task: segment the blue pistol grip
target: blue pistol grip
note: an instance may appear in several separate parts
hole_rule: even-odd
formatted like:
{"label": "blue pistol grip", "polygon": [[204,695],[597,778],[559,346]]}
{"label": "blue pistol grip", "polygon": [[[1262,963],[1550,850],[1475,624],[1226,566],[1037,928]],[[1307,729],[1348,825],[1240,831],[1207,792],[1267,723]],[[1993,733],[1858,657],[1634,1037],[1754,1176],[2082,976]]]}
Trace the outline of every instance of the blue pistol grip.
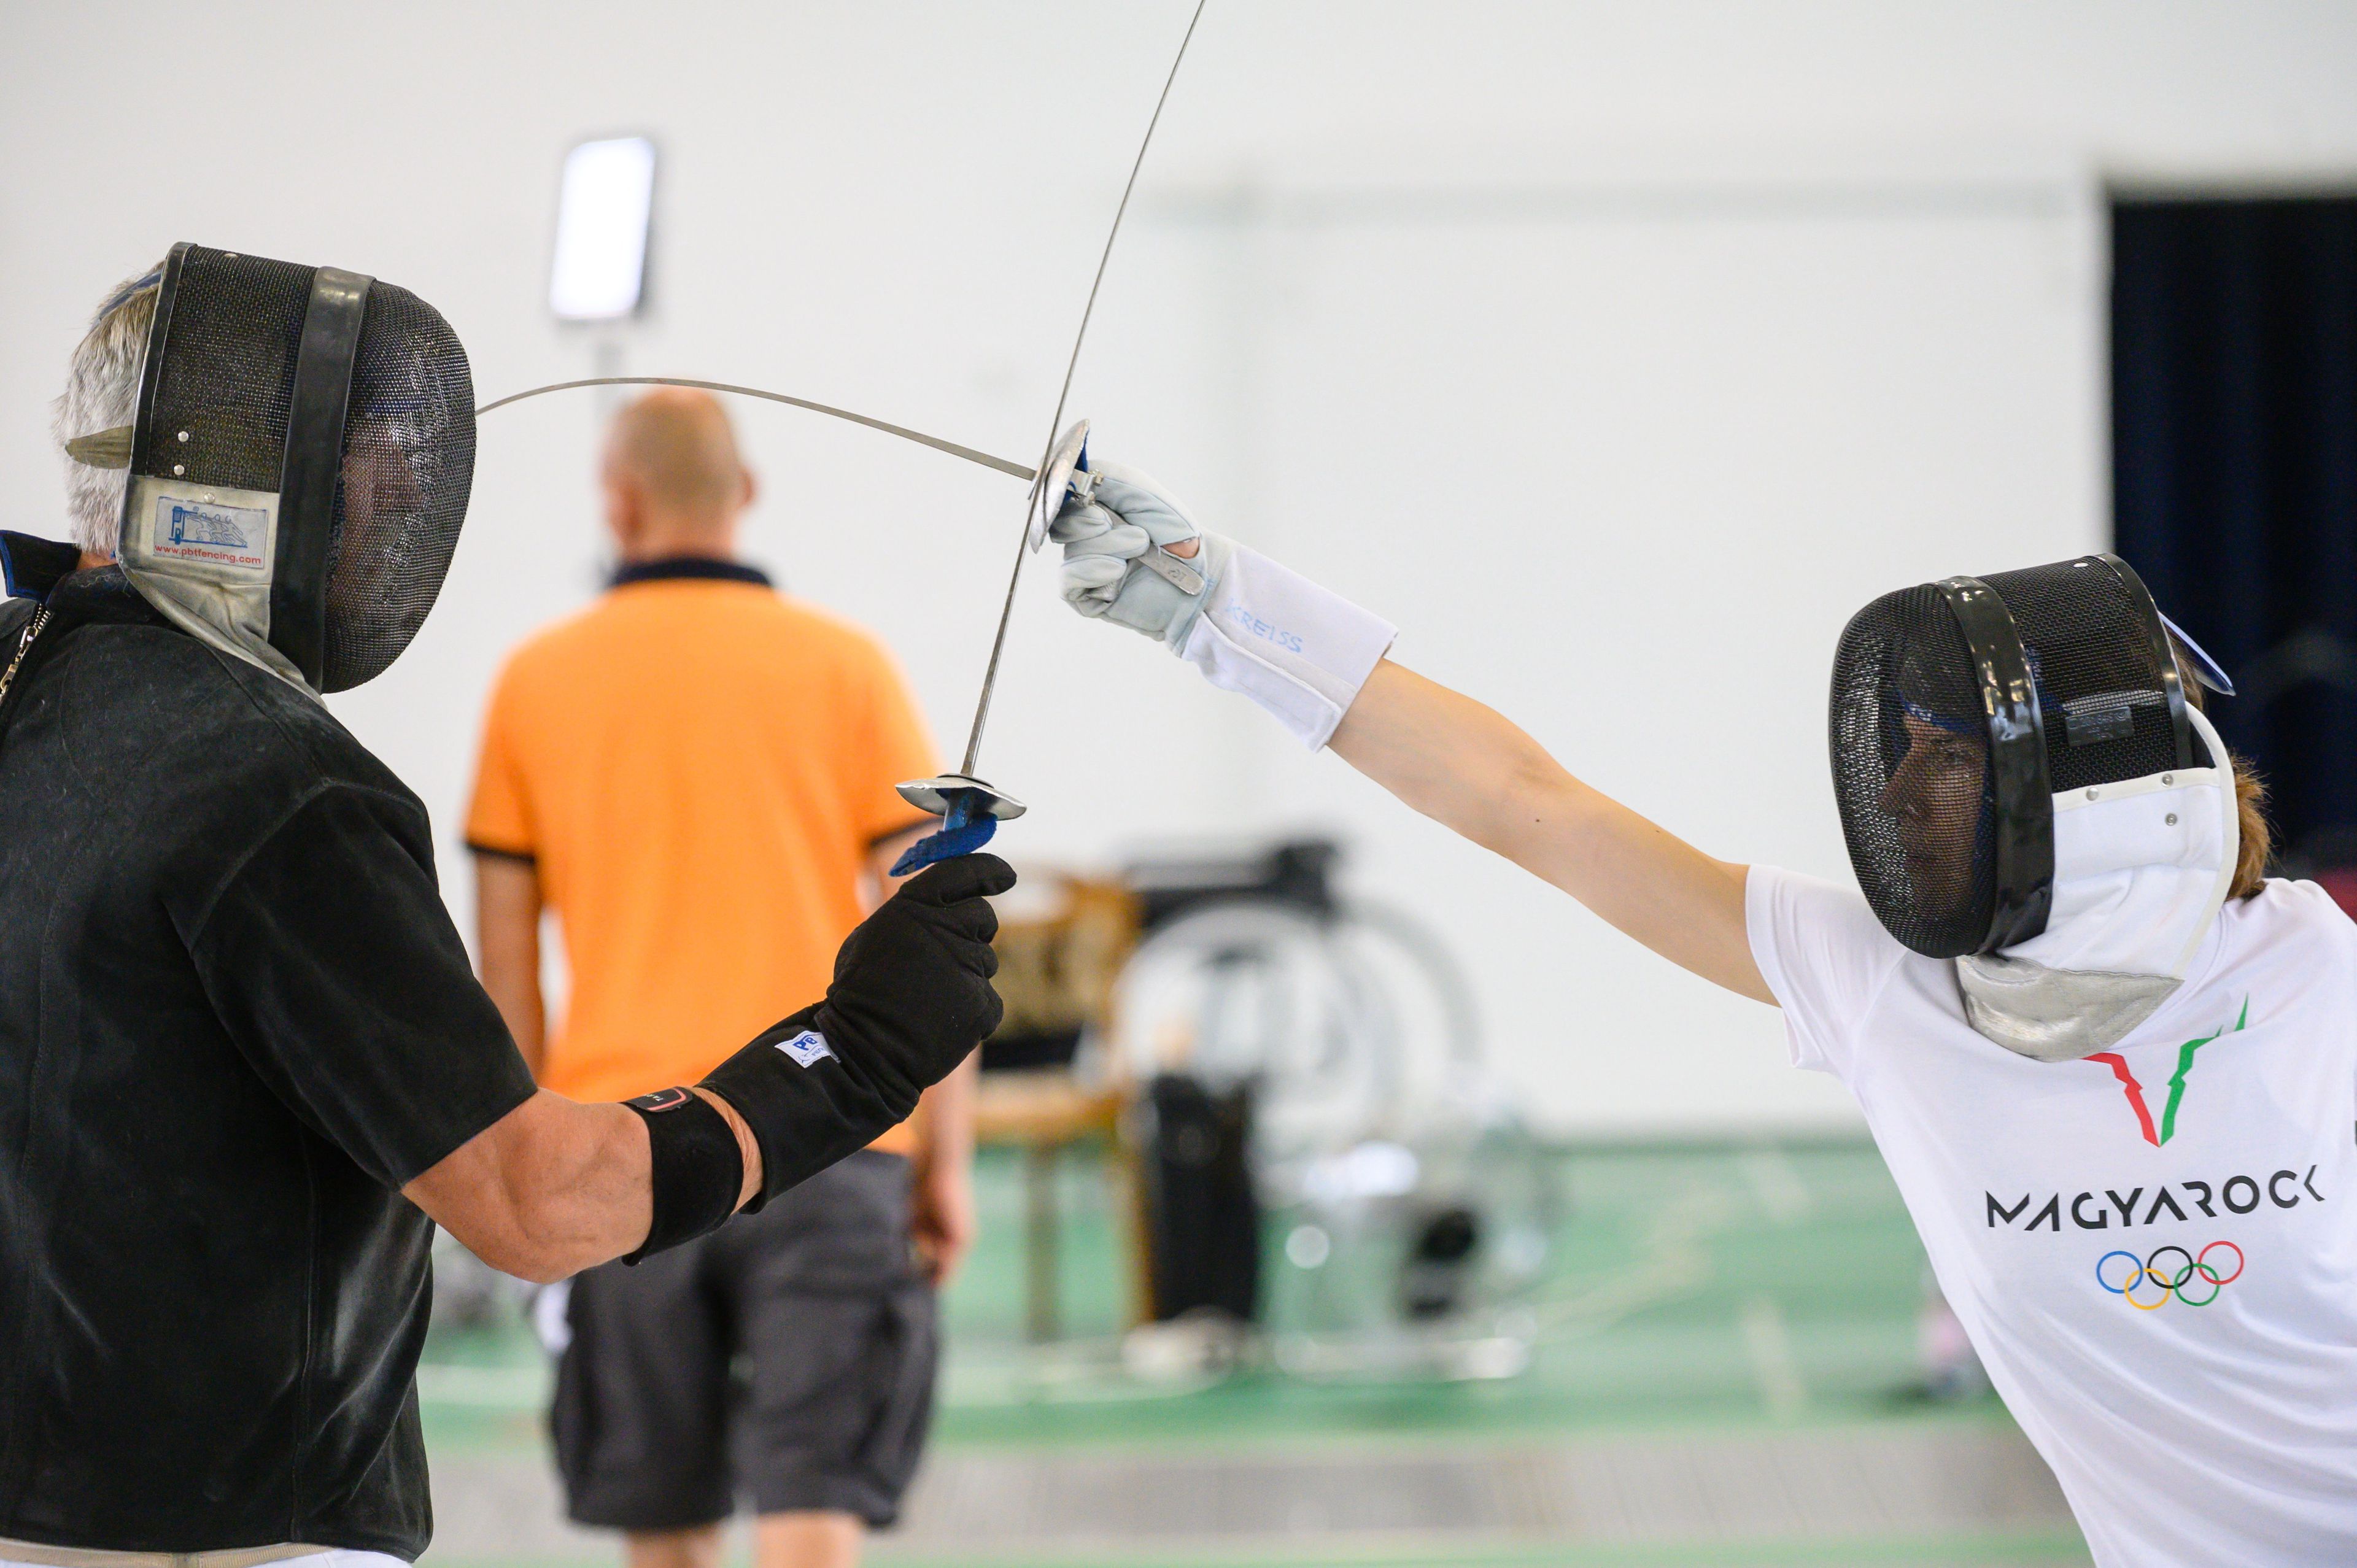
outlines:
{"label": "blue pistol grip", "polygon": [[949,790],[949,808],[942,828],[913,843],[891,866],[890,875],[902,877],[937,863],[977,851],[991,842],[997,829],[997,819],[985,809],[986,798],[982,791],[972,789]]}

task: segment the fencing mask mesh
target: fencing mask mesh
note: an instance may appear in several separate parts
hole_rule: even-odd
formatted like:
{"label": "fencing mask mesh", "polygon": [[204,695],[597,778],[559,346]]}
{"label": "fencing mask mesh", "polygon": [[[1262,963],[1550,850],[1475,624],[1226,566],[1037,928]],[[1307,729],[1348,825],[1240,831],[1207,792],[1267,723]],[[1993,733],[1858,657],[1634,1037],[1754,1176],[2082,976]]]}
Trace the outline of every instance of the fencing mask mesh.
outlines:
{"label": "fencing mask mesh", "polygon": [[474,397],[468,360],[455,335],[436,310],[402,288],[379,283],[373,286],[358,350],[345,424],[342,474],[336,498],[328,572],[324,691],[343,690],[372,679],[405,650],[436,600],[465,520],[475,454]]}
{"label": "fencing mask mesh", "polygon": [[2147,777],[2174,768],[2212,765],[2188,721],[2175,662],[2152,599],[2126,564],[2108,553],[1998,575],[1916,585],[1878,597],[1849,622],[1836,651],[1830,711],[1832,767],[1847,848],[1863,892],[1886,928],[1909,949],[1936,959],[1994,951],[2034,939],[2045,929],[2054,884],[2054,793]]}
{"label": "fencing mask mesh", "polygon": [[1899,940],[1917,952],[1947,957],[1976,950],[1988,927],[1995,887],[1995,842],[1989,827],[1995,801],[1986,718],[1969,647],[1939,586],[1924,585],[1885,595],[1861,611],[1846,627],[1837,650],[1831,703],[1831,757],[1845,832],[1856,874],[1878,916]]}
{"label": "fencing mask mesh", "polygon": [[132,433],[121,551],[124,568],[164,613],[199,637],[321,692],[343,691],[375,677],[407,647],[436,598],[465,516],[475,449],[473,388],[464,350],[446,321],[409,292],[361,275],[178,244],[165,267]]}

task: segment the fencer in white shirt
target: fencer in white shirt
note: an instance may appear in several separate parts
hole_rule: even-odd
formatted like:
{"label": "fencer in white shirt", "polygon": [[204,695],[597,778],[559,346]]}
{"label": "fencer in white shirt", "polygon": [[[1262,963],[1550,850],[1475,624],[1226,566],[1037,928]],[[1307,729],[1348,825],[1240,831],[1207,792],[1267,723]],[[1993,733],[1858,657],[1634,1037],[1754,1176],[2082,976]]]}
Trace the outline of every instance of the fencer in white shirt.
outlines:
{"label": "fencer in white shirt", "polygon": [[[2357,1563],[2357,929],[2314,885],[2267,879],[2259,791],[2204,717],[2202,690],[2232,691],[2223,672],[2162,617],[2128,565],[2108,555],[1897,590],[1854,618],[1837,652],[1830,719],[1835,783],[1857,888],[1711,857],[1583,784],[1507,719],[1387,660],[1395,628],[1243,545],[1201,530],[1167,489],[1136,472],[1101,464],[1092,497],[1069,499],[1051,531],[1064,547],[1063,596],[1078,611],[1157,639],[1217,685],[1248,695],[1308,747],[1328,746],[1411,806],[1558,886],[1635,940],[1704,978],[1782,1010],[1794,1064],[1837,1076],[1854,1094],[1906,1200],[1943,1290],[2017,1420],[2053,1468],[2099,1564]],[[1194,572],[1157,571],[1156,552],[1189,561]]]}

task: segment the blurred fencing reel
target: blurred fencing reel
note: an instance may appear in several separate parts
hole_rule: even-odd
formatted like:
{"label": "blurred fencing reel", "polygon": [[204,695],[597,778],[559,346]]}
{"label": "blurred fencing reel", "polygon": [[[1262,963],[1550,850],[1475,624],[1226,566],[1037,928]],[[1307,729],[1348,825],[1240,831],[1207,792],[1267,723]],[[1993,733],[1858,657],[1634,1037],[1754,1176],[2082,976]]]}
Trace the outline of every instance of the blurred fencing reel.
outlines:
{"label": "blurred fencing reel", "polygon": [[1144,1103],[1168,1105],[1173,1076],[1191,1081],[1209,1103],[1242,1106],[1247,1165],[1270,1247],[1254,1296],[1278,1365],[1302,1377],[1509,1377],[1526,1366],[1534,1321],[1517,1301],[1542,1274],[1558,1205],[1551,1169],[1501,1082],[1482,1067],[1473,1007],[1456,965],[1420,926],[1382,907],[1344,901],[1325,911],[1263,897],[1223,900],[1174,918],[1146,939],[1122,976],[1113,1026],[1099,1045],[1101,1068],[1113,1079],[1149,1086]]}

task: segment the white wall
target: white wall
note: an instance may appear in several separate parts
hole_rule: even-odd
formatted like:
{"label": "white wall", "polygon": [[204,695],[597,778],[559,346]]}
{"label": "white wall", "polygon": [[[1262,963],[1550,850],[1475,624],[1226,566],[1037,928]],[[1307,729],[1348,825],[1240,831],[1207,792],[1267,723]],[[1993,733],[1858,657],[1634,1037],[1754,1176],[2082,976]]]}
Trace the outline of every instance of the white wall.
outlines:
{"label": "white wall", "polygon": [[[1347,0],[1211,0],[1112,272],[1073,399],[1111,454],[1160,473],[1203,513],[1401,620],[1403,658],[1513,713],[1581,772],[1717,853],[1846,875],[1822,757],[1824,671],[1842,619],[1886,586],[2075,553],[2104,535],[2102,183],[2107,178],[2236,184],[2357,177],[2357,7],[2321,4],[1695,3],[1372,5]],[[628,344],[630,368],[750,381],[869,412],[1027,460],[1038,448],[1110,207],[1188,9],[1186,4],[480,5],[415,0],[373,10],[290,5],[9,6],[0,36],[0,470],[16,476],[6,526],[52,531],[60,488],[44,429],[64,355],[104,287],[180,238],[371,271],[434,300],[467,339],[484,395],[587,371],[589,349],[540,310],[559,152],[582,134],[643,127],[662,140],[657,315]],[[1499,1056],[1550,1122],[1586,1128],[1813,1122],[1848,1115],[1837,1089],[1782,1067],[1774,1015],[1678,977],[1561,899],[1393,806],[1330,757],[1305,757],[1146,647],[1066,617],[1039,571],[1027,584],[984,771],[1037,807],[1006,841],[1021,856],[1100,858],[1145,835],[1335,823],[1352,838],[1354,880],[1444,929],[1475,973]],[[739,425],[768,485],[750,553],[889,638],[909,667],[946,748],[962,738],[1021,504],[1019,485],[854,428],[750,404]],[[456,839],[479,699],[505,646],[593,592],[598,565],[588,478],[597,406],[583,397],[523,405],[487,419],[470,527],[440,609],[393,673],[335,705],[433,807],[461,921],[468,878]]]}

